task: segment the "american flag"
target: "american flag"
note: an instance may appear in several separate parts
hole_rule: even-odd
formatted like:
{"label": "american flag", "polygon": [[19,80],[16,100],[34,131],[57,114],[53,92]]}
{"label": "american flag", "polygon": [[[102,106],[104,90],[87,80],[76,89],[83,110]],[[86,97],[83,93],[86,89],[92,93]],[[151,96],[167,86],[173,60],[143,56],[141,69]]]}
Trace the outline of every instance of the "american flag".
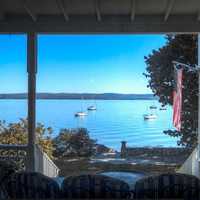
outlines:
{"label": "american flag", "polygon": [[182,68],[180,69],[176,69],[175,72],[175,87],[173,93],[173,123],[174,125],[177,129],[179,132],[181,129],[181,120],[182,104],[182,86],[183,74],[183,70]]}

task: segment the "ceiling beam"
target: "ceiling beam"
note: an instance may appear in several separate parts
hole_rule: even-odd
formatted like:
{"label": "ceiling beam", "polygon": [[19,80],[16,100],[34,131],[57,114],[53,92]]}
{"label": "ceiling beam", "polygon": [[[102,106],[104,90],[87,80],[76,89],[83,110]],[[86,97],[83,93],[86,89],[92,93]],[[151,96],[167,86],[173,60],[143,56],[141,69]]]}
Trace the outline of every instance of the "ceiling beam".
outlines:
{"label": "ceiling beam", "polygon": [[5,16],[3,12],[2,11],[1,9],[0,11],[0,19],[2,22],[5,18]]}
{"label": "ceiling beam", "polygon": [[198,1],[197,8],[197,21],[200,22],[200,1]]}
{"label": "ceiling beam", "polygon": [[63,15],[66,22],[70,21],[69,20],[69,16],[66,9],[65,5],[64,0],[56,0],[58,8],[59,8]]}
{"label": "ceiling beam", "polygon": [[197,21],[200,21],[200,9],[197,14]]}
{"label": "ceiling beam", "polygon": [[200,2],[198,0],[197,9],[197,21],[200,22]]}
{"label": "ceiling beam", "polygon": [[100,0],[95,0],[95,8],[97,20],[99,22],[102,20],[100,8]]}
{"label": "ceiling beam", "polygon": [[24,6],[23,4],[24,8],[33,21],[36,22],[37,20],[37,16],[36,15],[31,8],[29,4],[28,6],[29,3],[29,0],[24,0]]}
{"label": "ceiling beam", "polygon": [[178,33],[200,33],[200,28],[198,20],[194,20],[194,15],[170,15],[170,19],[165,22],[163,20],[163,15],[156,16],[154,15],[138,15],[132,23],[130,20],[130,14],[128,15],[115,15],[109,16],[105,15],[103,20],[100,24],[92,15],[84,16],[86,15],[73,16],[75,15],[70,16],[70,19],[66,27],[66,23],[61,15],[53,16],[38,16],[37,22],[33,22],[28,16],[23,18],[22,21],[22,16],[10,16],[6,22],[0,20],[0,33],[19,33],[36,32],[40,34],[155,34]]}
{"label": "ceiling beam", "polygon": [[168,19],[172,10],[175,0],[168,0],[167,2],[167,6],[165,12],[164,21],[166,22]]}
{"label": "ceiling beam", "polygon": [[136,9],[136,0],[131,0],[131,21],[134,21],[135,17]]}
{"label": "ceiling beam", "polygon": [[1,2],[0,3],[0,19],[2,22],[5,18],[5,14],[3,10],[3,6]]}

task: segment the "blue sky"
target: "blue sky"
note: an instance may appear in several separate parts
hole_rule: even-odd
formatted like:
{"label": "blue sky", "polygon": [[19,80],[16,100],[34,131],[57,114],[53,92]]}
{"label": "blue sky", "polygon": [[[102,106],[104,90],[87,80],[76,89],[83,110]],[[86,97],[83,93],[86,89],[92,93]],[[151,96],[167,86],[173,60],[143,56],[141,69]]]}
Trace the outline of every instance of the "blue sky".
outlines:
{"label": "blue sky", "polygon": [[[151,90],[146,87],[147,83],[146,79],[142,74],[145,70],[144,56],[152,52],[153,49],[157,49],[165,44],[166,41],[163,35],[72,35],[41,35],[38,39],[38,64],[37,87],[37,92],[74,92],[78,93],[87,92],[101,93],[105,92],[128,93],[151,93]],[[0,81],[0,93],[27,92],[26,56],[26,37],[22,35],[0,35],[0,72],[1,76]]]}

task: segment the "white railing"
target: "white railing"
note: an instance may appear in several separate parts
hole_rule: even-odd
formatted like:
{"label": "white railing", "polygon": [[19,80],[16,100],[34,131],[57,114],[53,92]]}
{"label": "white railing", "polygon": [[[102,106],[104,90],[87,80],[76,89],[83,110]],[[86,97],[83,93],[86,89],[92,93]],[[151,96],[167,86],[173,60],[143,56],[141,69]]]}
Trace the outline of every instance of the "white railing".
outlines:
{"label": "white railing", "polygon": [[182,173],[193,175],[197,177],[199,177],[199,166],[198,155],[198,151],[196,147],[187,159],[180,168],[181,169],[177,170],[177,172]]}
{"label": "white railing", "polygon": [[36,164],[35,162],[36,166],[36,171],[41,173],[45,175],[50,177],[54,177],[58,176],[59,172],[59,169],[49,157],[45,152],[43,152],[41,148],[37,145],[36,146]]}

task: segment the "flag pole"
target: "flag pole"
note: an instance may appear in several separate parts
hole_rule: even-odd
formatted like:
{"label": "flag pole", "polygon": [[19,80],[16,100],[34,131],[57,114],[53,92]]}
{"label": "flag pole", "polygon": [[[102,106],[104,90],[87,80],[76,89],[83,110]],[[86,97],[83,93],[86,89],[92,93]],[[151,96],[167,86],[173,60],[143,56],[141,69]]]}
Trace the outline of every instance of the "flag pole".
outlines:
{"label": "flag pole", "polygon": [[180,62],[174,61],[171,62],[174,64],[174,68],[177,69],[177,66],[180,66],[189,70],[189,71],[193,71],[198,72],[200,73],[200,63],[197,64],[199,65],[194,65],[194,67],[193,67],[190,65],[185,64]]}

